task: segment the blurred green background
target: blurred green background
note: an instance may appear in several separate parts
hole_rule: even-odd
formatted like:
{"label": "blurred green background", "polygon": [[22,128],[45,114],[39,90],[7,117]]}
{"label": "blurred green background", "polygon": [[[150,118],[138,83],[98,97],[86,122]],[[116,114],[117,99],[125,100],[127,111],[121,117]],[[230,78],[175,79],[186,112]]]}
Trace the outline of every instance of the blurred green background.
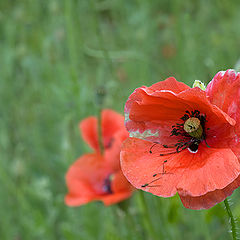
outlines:
{"label": "blurred green background", "polygon": [[[0,240],[80,239],[84,240],[109,239],[154,239],[147,232],[146,218],[137,192],[130,202],[129,211],[127,215],[116,206],[106,207],[97,201],[82,207],[70,208],[64,205],[64,196],[67,191],[64,177],[68,168],[78,156],[90,150],[82,140],[78,130],[78,121],[90,115],[94,115],[97,109],[95,94],[99,88],[105,87],[106,95],[104,106],[122,113],[127,98],[134,89],[142,85],[148,86],[169,76],[174,76],[179,80],[191,85],[196,78],[208,83],[218,70],[232,69],[240,56],[240,28],[239,24],[240,4],[239,0],[234,1],[224,0],[210,1],[170,0],[51,0],[0,0],[0,7],[0,217]],[[179,198],[163,199],[144,193],[149,208],[150,216],[158,239],[231,239],[228,230],[228,220],[222,203],[210,210],[194,211],[183,208]],[[239,190],[236,190],[232,198],[234,216],[240,218]]]}

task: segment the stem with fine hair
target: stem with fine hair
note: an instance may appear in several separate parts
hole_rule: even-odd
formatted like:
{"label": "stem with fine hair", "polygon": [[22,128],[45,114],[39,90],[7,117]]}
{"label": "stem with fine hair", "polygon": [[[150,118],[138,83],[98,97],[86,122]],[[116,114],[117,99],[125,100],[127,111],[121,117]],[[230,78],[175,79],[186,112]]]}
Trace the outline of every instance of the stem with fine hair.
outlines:
{"label": "stem with fine hair", "polygon": [[233,240],[237,240],[237,233],[236,226],[236,222],[234,218],[231,210],[230,207],[228,199],[226,198],[224,201],[225,207],[228,215],[230,219],[231,228],[232,236]]}

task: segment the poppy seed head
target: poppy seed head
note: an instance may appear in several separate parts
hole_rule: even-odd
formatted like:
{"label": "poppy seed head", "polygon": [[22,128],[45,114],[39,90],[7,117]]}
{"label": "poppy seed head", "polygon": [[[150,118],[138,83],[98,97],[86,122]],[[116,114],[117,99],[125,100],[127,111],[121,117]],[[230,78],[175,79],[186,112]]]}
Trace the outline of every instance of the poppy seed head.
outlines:
{"label": "poppy seed head", "polygon": [[191,136],[198,139],[201,139],[203,131],[200,120],[198,118],[192,117],[188,119],[187,119],[184,124],[184,130]]}

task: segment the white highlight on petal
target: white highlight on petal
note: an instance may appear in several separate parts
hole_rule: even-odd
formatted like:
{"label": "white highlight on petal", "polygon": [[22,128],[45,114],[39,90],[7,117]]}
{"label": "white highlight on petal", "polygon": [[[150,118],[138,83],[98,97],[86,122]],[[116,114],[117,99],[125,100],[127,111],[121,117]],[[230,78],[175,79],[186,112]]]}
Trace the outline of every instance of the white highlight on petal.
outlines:
{"label": "white highlight on petal", "polygon": [[170,93],[175,95],[177,94],[170,90],[160,90],[160,92],[166,93]]}
{"label": "white highlight on petal", "polygon": [[125,122],[129,121],[130,120],[129,117],[129,113],[125,113]]}
{"label": "white highlight on petal", "polygon": [[[227,70],[229,75],[229,73],[234,73],[236,77],[238,73],[235,69],[229,69]],[[220,76],[222,76],[227,72],[225,71],[221,71],[217,72],[222,75]]]}
{"label": "white highlight on petal", "polygon": [[192,151],[189,147],[188,149],[190,153],[197,153],[198,152],[198,148],[196,151]]}
{"label": "white highlight on petal", "polygon": [[[135,130],[137,131],[129,131],[129,137],[133,137],[145,140],[146,138],[153,137],[159,137],[159,132],[157,130],[154,132],[153,132],[150,130],[145,130],[144,132],[140,133],[139,130]],[[125,123],[129,121],[130,121],[129,115],[130,114],[125,112]]]}
{"label": "white highlight on petal", "polygon": [[140,138],[138,139],[143,139],[143,140],[149,137],[158,137],[159,135],[160,134],[156,131],[157,132],[151,132],[151,130],[145,130],[145,131],[141,133],[137,130],[138,131],[130,132],[129,136],[131,137]]}
{"label": "white highlight on petal", "polygon": [[234,75],[237,76],[238,72],[234,69],[230,69],[229,72],[236,74]]}
{"label": "white highlight on petal", "polygon": [[220,71],[217,73],[221,74],[222,77],[224,75],[226,71]]}

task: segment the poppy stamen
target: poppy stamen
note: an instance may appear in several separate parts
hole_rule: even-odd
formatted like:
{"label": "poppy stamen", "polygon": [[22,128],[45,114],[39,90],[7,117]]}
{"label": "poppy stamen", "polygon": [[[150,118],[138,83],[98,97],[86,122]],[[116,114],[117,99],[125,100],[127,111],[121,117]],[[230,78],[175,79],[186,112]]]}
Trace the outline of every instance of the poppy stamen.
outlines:
{"label": "poppy stamen", "polygon": [[166,172],[164,168],[164,166],[167,161],[166,159],[163,163],[162,173],[157,173],[152,176],[155,177],[160,174],[162,175],[166,174]]}
{"label": "poppy stamen", "polygon": [[164,166],[165,164],[166,162],[167,164],[167,160],[164,160],[163,165],[162,171],[161,173],[157,173],[152,176],[155,177],[159,175],[160,175],[159,177],[153,180],[152,181],[141,186],[142,188],[147,187],[157,187],[157,186],[159,187],[160,185],[149,185],[161,179],[162,176],[166,174],[174,174],[172,173],[167,173]]}
{"label": "poppy stamen", "polygon": [[181,148],[179,145],[176,149],[176,151],[167,153],[163,153],[158,156],[165,156],[177,153],[179,153],[189,147],[188,146],[188,145],[186,145],[187,143],[183,144],[185,145],[187,146],[183,146],[185,147],[181,146]]}
{"label": "poppy stamen", "polygon": [[192,140],[191,140],[187,142],[180,142],[174,145],[176,148],[177,146],[176,151],[167,153],[161,153],[160,156],[164,156],[172,154],[178,153],[184,150],[188,147],[191,142],[192,144]]}
{"label": "poppy stamen", "polygon": [[211,148],[208,144],[205,138],[204,141],[207,147],[210,148]]}
{"label": "poppy stamen", "polygon": [[166,159],[163,163],[162,175],[163,174],[167,173],[166,172],[164,168],[164,166],[167,161]]}
{"label": "poppy stamen", "polygon": [[157,145],[158,144],[160,144],[158,142],[154,142],[154,143],[150,148],[149,153],[152,154],[152,151],[153,147]]}
{"label": "poppy stamen", "polygon": [[166,144],[162,145],[164,148],[174,148],[178,146],[181,142],[178,143],[173,145],[164,145]]}
{"label": "poppy stamen", "polygon": [[152,180],[152,181],[141,186],[143,188],[148,187],[152,187],[161,186],[159,185],[149,185],[159,180],[160,178],[161,180],[161,175],[159,178]]}
{"label": "poppy stamen", "polygon": [[206,137],[205,128],[206,117],[203,113],[202,115],[199,110],[194,110],[190,112],[189,110],[186,110],[184,116],[180,118],[180,119],[184,121],[184,123],[176,123],[176,124],[172,126],[171,136],[179,136],[183,137],[178,141],[178,143],[172,146],[164,145],[162,146],[166,148],[175,147],[176,147],[176,151],[174,152],[164,154],[160,154],[160,156],[163,156],[171,154],[178,153],[187,148],[188,148],[194,153],[196,152],[201,141],[205,141]]}
{"label": "poppy stamen", "polygon": [[[141,186],[142,188],[147,187],[161,187],[161,185],[153,185],[145,184]],[[158,178],[158,180],[159,180],[159,179]]]}

